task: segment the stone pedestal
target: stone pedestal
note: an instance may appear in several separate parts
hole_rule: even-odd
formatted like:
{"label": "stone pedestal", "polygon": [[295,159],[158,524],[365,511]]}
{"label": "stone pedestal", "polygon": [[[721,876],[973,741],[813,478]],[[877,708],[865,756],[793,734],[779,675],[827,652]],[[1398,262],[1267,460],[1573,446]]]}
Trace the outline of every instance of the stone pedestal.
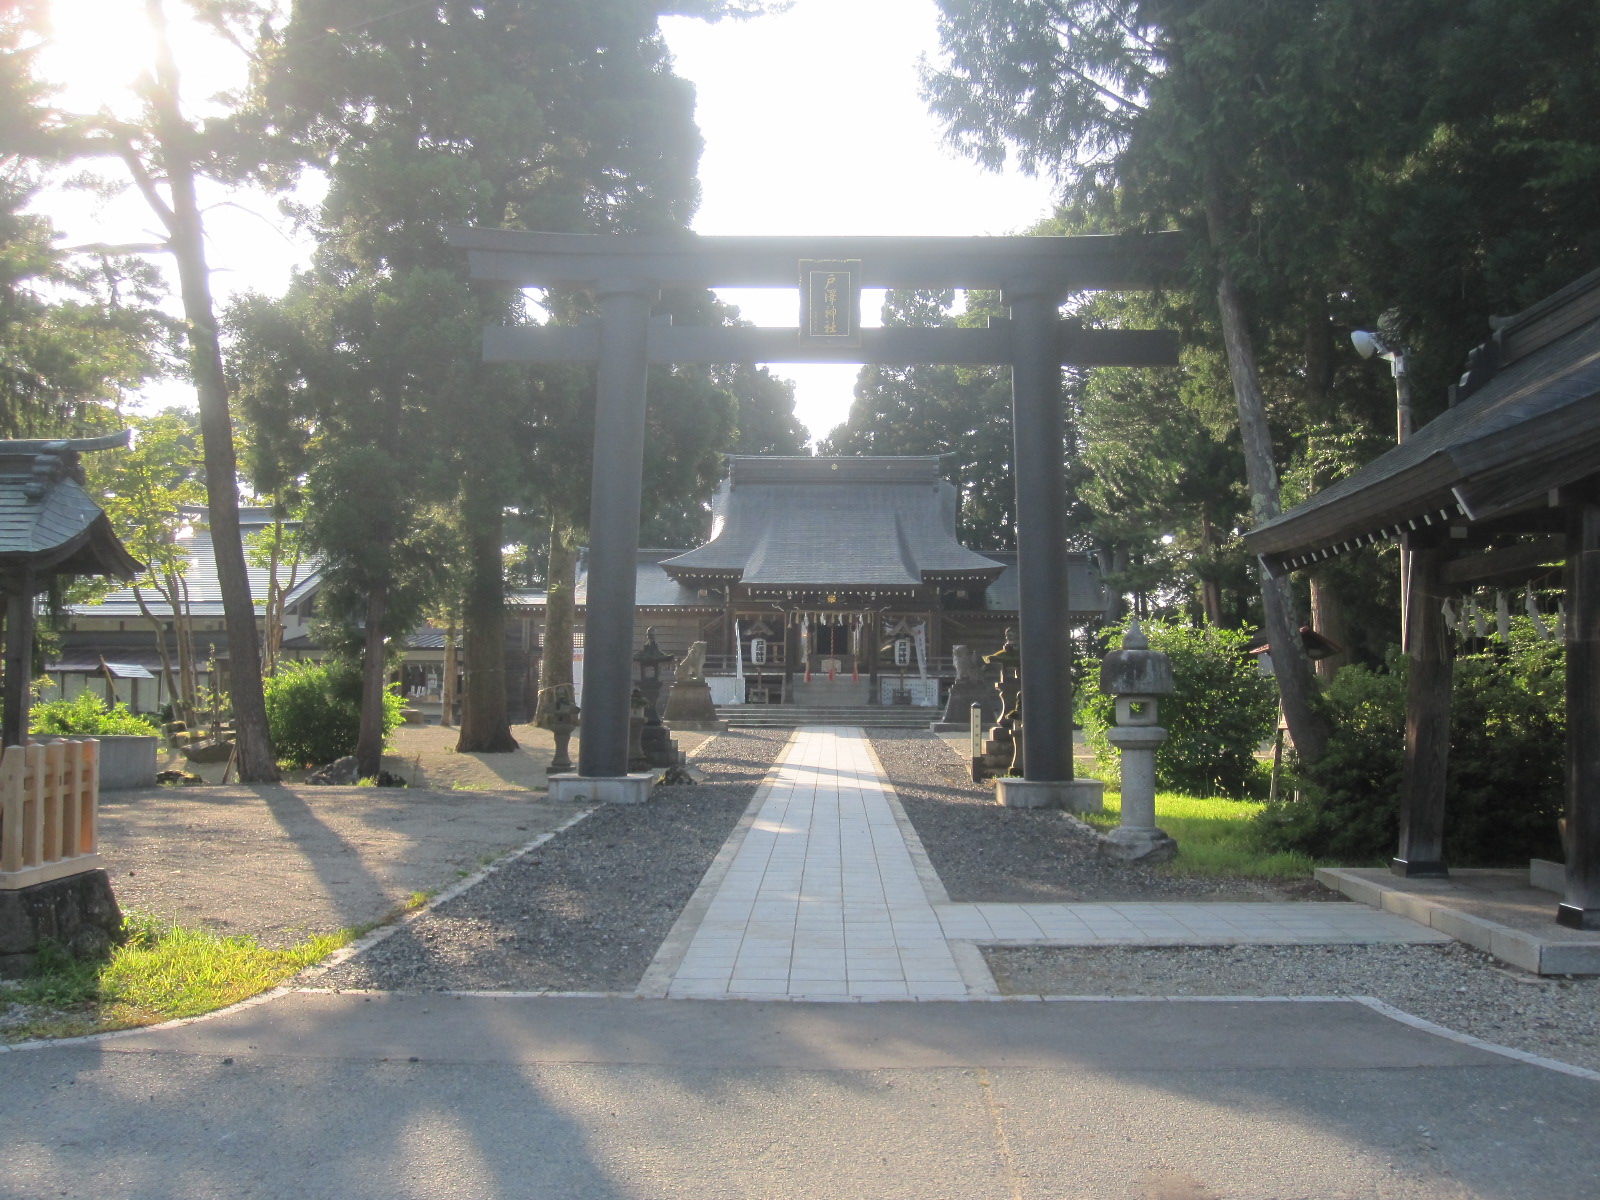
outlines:
{"label": "stone pedestal", "polygon": [[931,724],[932,731],[940,733],[949,732],[964,732],[970,728],[970,707],[975,703],[980,705],[983,723],[990,726],[998,717],[998,698],[994,689],[988,686],[980,679],[958,679],[952,686],[941,721]]}
{"label": "stone pedestal", "polygon": [[1076,812],[1101,812],[1104,807],[1103,799],[1104,785],[1101,781],[1092,779],[1075,779],[1063,781],[1040,781],[1011,777],[996,778],[996,802],[1004,806],[1018,808],[1053,808]]}
{"label": "stone pedestal", "polygon": [[678,730],[724,732],[727,726],[718,719],[709,684],[702,680],[692,681],[681,680],[674,683],[668,697],[664,719],[671,728]]}
{"label": "stone pedestal", "polygon": [[95,869],[23,888],[0,890],[0,977],[16,978],[25,975],[33,966],[40,942],[46,938],[85,958],[107,952],[121,929],[122,917],[105,870]]}
{"label": "stone pedestal", "polygon": [[581,803],[602,803],[635,804],[647,801],[654,778],[653,773],[645,772],[613,777],[586,777],[576,774],[556,774],[548,777],[549,797],[552,801],[569,801]]}

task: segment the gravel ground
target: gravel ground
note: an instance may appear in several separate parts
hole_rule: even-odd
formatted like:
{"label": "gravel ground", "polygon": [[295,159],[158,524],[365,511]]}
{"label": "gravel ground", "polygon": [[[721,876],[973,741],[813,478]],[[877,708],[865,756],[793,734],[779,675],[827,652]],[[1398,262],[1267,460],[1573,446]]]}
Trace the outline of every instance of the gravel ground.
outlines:
{"label": "gravel ground", "polygon": [[984,953],[1003,991],[1014,994],[1084,995],[1367,995],[1453,1030],[1592,1069],[1600,1069],[1600,977],[1541,978],[1501,965],[1484,953],[1457,943],[1438,946],[1339,946],[1179,948],[994,948]]}
{"label": "gravel ground", "polygon": [[1152,869],[1099,856],[1093,834],[1057,810],[1008,809],[995,803],[993,790],[972,784],[965,768],[940,737],[918,730],[874,732],[871,743],[953,902],[1173,901],[1343,901],[1342,897],[1312,880],[1197,879],[1166,875]]}
{"label": "gravel ground", "polygon": [[649,802],[638,806],[603,806],[556,838],[317,980],[319,986],[397,990],[626,990],[634,987],[790,735],[790,730],[740,730],[719,736],[691,761],[706,777],[705,785],[658,788]]}

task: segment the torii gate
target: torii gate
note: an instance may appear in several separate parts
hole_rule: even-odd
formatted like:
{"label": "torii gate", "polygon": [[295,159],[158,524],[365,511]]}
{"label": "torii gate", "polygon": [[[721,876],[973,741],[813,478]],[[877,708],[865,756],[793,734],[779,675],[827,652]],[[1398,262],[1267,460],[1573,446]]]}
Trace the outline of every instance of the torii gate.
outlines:
{"label": "torii gate", "polygon": [[[628,724],[648,365],[654,364],[828,362],[894,365],[918,363],[1011,366],[1019,570],[1024,772],[1014,804],[1066,803],[1073,788],[1071,648],[1068,631],[1057,615],[1066,608],[1066,539],[1061,366],[1176,366],[1177,336],[1169,331],[1090,330],[1060,317],[1060,305],[1075,291],[1152,287],[1182,261],[1181,239],[1176,233],[1058,237],[736,237],[563,234],[460,228],[448,231],[450,244],[467,250],[472,280],[521,287],[571,285],[595,290],[600,317],[577,325],[491,328],[483,336],[486,362],[587,362],[598,364],[583,685],[584,711],[578,774],[551,788],[600,800],[643,800],[649,776],[628,775]],[[661,289],[724,287],[789,288],[800,287],[800,328],[677,327],[649,313]],[[984,328],[860,328],[860,293],[863,288],[997,289],[1011,315]]]}

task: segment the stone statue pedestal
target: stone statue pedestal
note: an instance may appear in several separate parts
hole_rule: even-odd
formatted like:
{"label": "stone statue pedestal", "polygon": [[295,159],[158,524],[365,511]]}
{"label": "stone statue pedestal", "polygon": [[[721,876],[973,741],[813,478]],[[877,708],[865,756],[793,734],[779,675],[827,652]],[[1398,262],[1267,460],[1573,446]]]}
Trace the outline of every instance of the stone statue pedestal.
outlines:
{"label": "stone statue pedestal", "polygon": [[704,680],[679,680],[674,683],[668,697],[664,719],[671,728],[678,730],[716,732],[725,732],[727,727],[718,717],[709,686]]}
{"label": "stone statue pedestal", "polygon": [[983,725],[990,727],[999,717],[998,697],[993,687],[988,685],[981,679],[957,679],[951,688],[942,719],[929,725],[932,731],[938,733],[967,732],[970,727],[970,708],[973,703],[980,704]]}

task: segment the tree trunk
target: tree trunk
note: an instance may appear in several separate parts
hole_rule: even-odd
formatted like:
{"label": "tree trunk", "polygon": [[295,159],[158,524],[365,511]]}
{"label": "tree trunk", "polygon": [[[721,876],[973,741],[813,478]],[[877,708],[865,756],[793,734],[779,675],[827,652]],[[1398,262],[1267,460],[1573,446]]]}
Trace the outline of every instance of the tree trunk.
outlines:
{"label": "tree trunk", "polygon": [[539,685],[535,722],[543,723],[547,717],[551,701],[551,689],[559,684],[573,685],[574,635],[576,552],[575,538],[565,522],[553,514],[547,564],[547,600]]}
{"label": "tree trunk", "polygon": [[456,751],[499,753],[516,750],[517,743],[511,734],[507,715],[504,642],[505,604],[503,564],[503,512],[497,499],[468,520],[468,577],[464,613],[467,636],[465,651],[466,697]]}
{"label": "tree trunk", "polygon": [[182,720],[182,704],[176,687],[170,654],[167,643],[164,624],[151,612],[143,597],[141,588],[135,584],[133,591],[136,602],[141,612],[151,624],[154,630],[158,655],[174,719]]}
{"label": "tree trunk", "polygon": [[[228,393],[210,287],[192,149],[193,130],[183,118],[179,106],[178,74],[167,32],[161,0],[146,0],[146,10],[157,39],[156,86],[151,89],[160,158],[170,188],[171,206],[161,213],[170,233],[170,245],[177,264],[200,415],[211,533],[228,636],[239,781],[272,782],[280,778],[267,726],[262,687],[256,615],[248,580],[240,530],[236,462]],[[147,198],[160,199],[150,189],[145,189]]]}
{"label": "tree trunk", "polygon": [[[1223,238],[1220,202],[1213,195],[1206,201],[1211,243],[1218,260],[1217,296],[1229,368],[1235,392],[1254,523],[1259,525],[1281,514],[1281,500],[1270,432],[1248,320]],[[1285,717],[1297,752],[1305,761],[1314,762],[1325,753],[1331,728],[1318,705],[1315,678],[1301,641],[1288,578],[1273,576],[1259,565],[1266,629]]]}
{"label": "tree trunk", "polygon": [[379,583],[367,594],[362,662],[362,686],[359,731],[355,754],[358,778],[374,777],[380,772],[384,738],[383,721],[383,695],[386,684],[387,666],[385,627],[387,587]]}
{"label": "tree trunk", "polygon": [[1337,654],[1318,660],[1315,664],[1316,675],[1324,681],[1331,680],[1350,659],[1343,601],[1336,589],[1320,571],[1310,577],[1310,593],[1313,628],[1343,649]]}
{"label": "tree trunk", "polygon": [[453,621],[447,628],[444,646],[443,678],[441,684],[441,726],[447,728],[455,725],[456,681],[458,670],[457,645],[458,630]]}
{"label": "tree trunk", "polygon": [[[1201,579],[1202,604],[1206,621],[1216,628],[1222,625],[1222,599],[1220,583],[1213,575],[1207,575]],[[1201,510],[1203,555],[1205,562],[1205,570],[1213,573],[1216,569],[1215,553],[1217,541],[1208,503],[1202,503]]]}

